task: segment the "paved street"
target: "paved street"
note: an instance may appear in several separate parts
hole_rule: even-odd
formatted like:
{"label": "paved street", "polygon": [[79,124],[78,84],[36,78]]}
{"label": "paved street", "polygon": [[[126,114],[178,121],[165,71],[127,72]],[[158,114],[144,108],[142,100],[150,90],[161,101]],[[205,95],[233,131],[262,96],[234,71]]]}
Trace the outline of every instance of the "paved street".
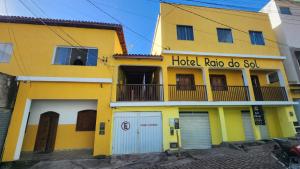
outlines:
{"label": "paved street", "polygon": [[176,154],[157,153],[150,154],[134,155],[116,156],[109,159],[93,159],[89,158],[83,159],[66,159],[60,160],[56,159],[31,163],[17,163],[11,167],[7,166],[2,166],[2,168],[21,168],[40,169],[38,168],[49,169],[60,169],[64,168],[73,169],[107,169],[111,168],[126,169],[179,169],[183,168],[192,169],[200,168],[207,169],[217,169],[215,168],[224,169],[231,169],[235,168],[252,169],[258,168],[265,169],[280,169],[284,168],[272,157],[271,152],[273,143],[246,147],[240,150],[236,148],[223,147],[204,150],[194,150],[182,152],[180,157],[177,157]]}

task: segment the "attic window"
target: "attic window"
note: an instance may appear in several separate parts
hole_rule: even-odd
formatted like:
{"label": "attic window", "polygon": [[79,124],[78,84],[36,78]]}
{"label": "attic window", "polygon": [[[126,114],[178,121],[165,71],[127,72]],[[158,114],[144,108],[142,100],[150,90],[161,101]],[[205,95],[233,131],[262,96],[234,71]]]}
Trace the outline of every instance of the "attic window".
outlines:
{"label": "attic window", "polygon": [[97,66],[98,50],[99,49],[91,48],[84,48],[66,47],[57,47],[56,50],[55,55],[54,64],[61,65],[68,65],[87,66]]}

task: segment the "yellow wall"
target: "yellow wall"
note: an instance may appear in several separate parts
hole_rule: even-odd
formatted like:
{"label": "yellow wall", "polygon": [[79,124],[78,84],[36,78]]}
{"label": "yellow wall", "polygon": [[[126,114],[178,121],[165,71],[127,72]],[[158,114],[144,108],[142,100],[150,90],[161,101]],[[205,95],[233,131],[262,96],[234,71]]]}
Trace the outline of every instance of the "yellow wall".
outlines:
{"label": "yellow wall", "polygon": [[[57,150],[79,149],[92,149],[94,145],[94,131],[76,131],[76,125],[58,125],[57,132],[54,149]],[[35,142],[38,128],[38,125],[28,125],[26,129],[26,131],[22,148],[22,151],[33,151],[34,149]]]}
{"label": "yellow wall", "polygon": [[226,79],[227,85],[232,86],[243,86],[244,84],[242,74],[242,72],[238,70],[233,71],[231,70],[213,70],[213,69],[209,71],[210,74],[217,75],[225,75],[226,77]]}
{"label": "yellow wall", "polygon": [[[104,64],[101,60],[104,56],[108,58],[108,64],[110,64],[113,53],[120,53],[121,49],[116,32],[112,30],[105,30],[84,28],[62,27],[59,28],[54,26],[50,27],[58,32],[65,39],[72,42],[64,33],[61,33],[60,29],[67,33],[80,43],[81,46],[98,48],[98,57],[99,57],[97,66],[83,66],[61,65],[56,65],[52,64],[56,46],[71,46],[69,44],[50,31],[46,26],[40,25],[18,24],[14,24],[0,23],[0,43],[13,43],[13,54],[10,63],[0,63],[0,72],[2,72],[13,75],[49,76],[78,77],[112,77],[110,66],[104,66]],[[14,32],[15,40],[9,36],[8,28]],[[77,46],[79,45],[73,42],[73,46]]]}
{"label": "yellow wall", "polygon": [[274,108],[270,107],[265,107],[263,108],[265,115],[265,119],[267,126],[268,131],[271,138],[281,137],[282,135],[281,127],[280,126],[280,122],[278,118],[277,108],[275,106]]}
{"label": "yellow wall", "polygon": [[224,108],[225,118],[227,130],[228,141],[240,141],[245,140],[245,137],[243,123],[242,117],[241,110],[248,110],[248,108],[234,108],[230,107],[232,108]]}
{"label": "yellow wall", "polygon": [[[21,82],[19,88],[18,94],[14,109],[5,144],[3,156],[2,161],[12,161],[14,156],[15,151],[20,128],[23,116],[25,105],[27,99],[64,99],[62,100],[71,99],[78,99],[82,100],[86,99],[90,100],[92,99],[98,101],[97,106],[96,132],[95,130],[94,135],[93,155],[110,155],[110,139],[111,131],[110,127],[111,119],[111,109],[109,105],[110,101],[106,96],[109,96],[111,93],[111,84],[84,83],[67,83],[35,82],[31,82],[27,83]],[[100,122],[105,122],[106,126],[105,135],[99,135],[99,128]],[[63,141],[56,146],[62,147],[64,143]]]}
{"label": "yellow wall", "polygon": [[[267,14],[251,12],[247,12],[231,10],[211,8],[182,5],[179,7],[185,9],[183,10],[165,3],[161,3],[161,13],[160,13],[162,25],[162,44],[163,48],[169,48],[172,50],[176,50],[200,52],[209,52],[232,53],[254,54],[267,55],[279,55],[278,44],[271,41],[276,41],[275,35],[271,27]],[[218,41],[216,28],[227,28],[224,26],[185,11],[184,10],[189,10],[204,17],[210,18],[216,21],[230,26],[246,32],[246,34],[236,30],[232,30],[234,44],[224,43],[219,43]],[[189,25],[193,26],[194,32],[194,41],[177,40],[176,24],[185,25]],[[262,31],[264,37],[271,40],[265,40],[266,46],[254,45],[251,44],[248,32],[249,30]]]}

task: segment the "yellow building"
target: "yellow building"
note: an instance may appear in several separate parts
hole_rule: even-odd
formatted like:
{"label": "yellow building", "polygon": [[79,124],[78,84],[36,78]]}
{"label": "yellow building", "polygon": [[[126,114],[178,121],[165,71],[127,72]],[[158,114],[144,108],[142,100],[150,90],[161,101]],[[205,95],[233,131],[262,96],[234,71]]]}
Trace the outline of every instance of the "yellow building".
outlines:
{"label": "yellow building", "polygon": [[133,55],[127,54],[122,27],[118,25],[88,22],[42,19],[43,23],[39,19],[20,17],[0,17],[0,47],[6,52],[0,59],[0,72],[17,76],[19,81],[19,90],[3,153],[2,161],[19,160],[21,152],[45,152],[80,149],[93,149],[93,155],[110,155],[166,151],[173,148],[195,149],[208,148],[224,142],[266,139],[276,137],[288,137],[296,135],[293,123],[296,119],[283,65],[284,56],[280,56],[275,36],[266,14],[200,7],[162,3],[153,42],[152,55]]}

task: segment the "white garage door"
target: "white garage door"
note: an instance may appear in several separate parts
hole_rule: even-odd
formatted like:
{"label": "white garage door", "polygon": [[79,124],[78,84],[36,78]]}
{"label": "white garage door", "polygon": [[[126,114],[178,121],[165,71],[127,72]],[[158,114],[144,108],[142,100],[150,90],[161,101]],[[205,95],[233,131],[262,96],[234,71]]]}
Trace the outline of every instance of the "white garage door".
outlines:
{"label": "white garage door", "polygon": [[255,136],[254,136],[252,124],[251,119],[250,111],[242,111],[242,115],[243,123],[245,134],[245,138],[248,142],[249,141],[255,140]]}
{"label": "white garage door", "polygon": [[180,122],[181,138],[182,148],[187,149],[204,149],[211,148],[211,139],[210,126],[208,113],[196,112],[184,112],[180,113]]}
{"label": "white garage door", "polygon": [[114,119],[113,142],[113,146],[112,148],[113,154],[128,154],[141,153],[158,152],[162,152],[162,118],[160,112],[119,112],[114,114]]}

